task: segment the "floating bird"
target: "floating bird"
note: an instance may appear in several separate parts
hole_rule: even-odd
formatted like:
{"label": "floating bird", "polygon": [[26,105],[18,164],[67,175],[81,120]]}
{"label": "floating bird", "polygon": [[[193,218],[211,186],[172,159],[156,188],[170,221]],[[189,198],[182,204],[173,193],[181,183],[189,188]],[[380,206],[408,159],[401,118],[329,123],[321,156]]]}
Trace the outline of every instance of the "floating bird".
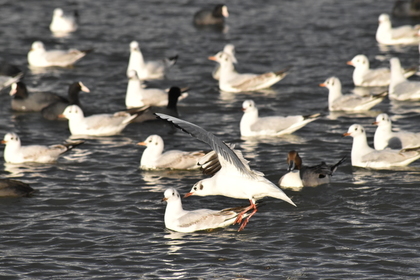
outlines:
{"label": "floating bird", "polygon": [[258,110],[253,100],[245,100],[242,105],[242,109],[244,112],[240,122],[240,130],[241,136],[278,136],[292,133],[297,130],[303,127],[307,124],[317,119],[321,114],[316,114],[305,116],[300,115],[290,116],[279,116],[259,117]]}
{"label": "floating bird", "polygon": [[209,57],[209,61],[210,60],[216,61],[220,63],[220,71],[219,86],[220,90],[228,92],[233,92],[254,91],[270,87],[282,79],[287,75],[287,69],[282,71],[274,72],[269,72],[262,74],[242,74],[235,71],[232,56],[223,52],[218,56],[213,56]]}
{"label": "floating bird", "polygon": [[130,55],[128,67],[126,72],[128,77],[130,76],[129,73],[130,70],[135,70],[138,76],[141,80],[156,79],[160,79],[164,78],[167,70],[177,62],[178,56],[175,56],[154,61],[145,61],[137,41],[132,41],[130,44]]}
{"label": "floating bird", "polygon": [[164,193],[164,198],[161,200],[167,202],[167,204],[164,217],[165,227],[171,230],[179,232],[191,232],[205,230],[213,230],[211,229],[226,227],[234,224],[238,216],[246,207],[240,207],[224,209],[219,211],[207,209],[200,209],[189,211],[183,209],[180,195],[177,190],[173,188],[169,188]]}
{"label": "floating bird", "polygon": [[25,197],[30,196],[36,191],[32,188],[27,184],[17,180],[7,179],[0,179],[0,197]]}
{"label": "floating bird", "polygon": [[184,170],[191,169],[199,169],[200,167],[198,164],[199,159],[205,155],[205,152],[201,151],[188,152],[184,151],[176,150],[171,150],[164,152],[164,142],[162,138],[158,135],[149,135],[145,141],[137,143],[139,144],[137,145],[146,146],[141,158],[140,164],[140,168],[144,170],[163,169],[180,169]]}
{"label": "floating bird", "polygon": [[331,178],[338,167],[340,165],[347,159],[344,157],[334,165],[327,165],[324,161],[320,164],[312,166],[305,166],[302,164],[302,160],[297,151],[292,150],[288,154],[287,160],[288,166],[288,171],[290,171],[280,178],[279,183],[280,186],[286,188],[290,188],[295,190],[299,190],[304,187],[314,187],[322,184],[326,184],[331,182]]}
{"label": "floating bird", "polygon": [[[257,171],[251,170],[247,162],[243,157],[240,151],[236,150],[226,144],[214,135],[200,127],[194,124],[163,114],[155,114],[160,118],[168,121],[172,123],[177,127],[201,141],[209,145],[217,154],[217,159],[221,167],[211,178],[207,178],[197,182],[186,196],[195,195],[203,196],[212,195],[223,195],[229,197],[240,199],[248,199],[250,202],[250,206],[244,209],[238,216],[235,223],[241,224],[239,232],[246,226],[250,219],[257,211],[256,201],[267,196],[283,200],[295,206],[293,202],[284,192],[271,182],[264,177],[263,173]],[[252,209],[252,213],[243,221],[244,214]]]}
{"label": "floating bird", "polygon": [[68,89],[68,99],[63,99],[55,102],[42,109],[41,113],[43,117],[49,120],[55,120],[59,119],[59,115],[63,114],[66,107],[70,105],[77,105],[81,107],[79,100],[79,92],[82,91],[87,92],[91,92],[83,83],[79,81],[80,82],[75,82],[70,85]]}
{"label": "floating bird", "polygon": [[351,160],[353,166],[376,169],[383,169],[400,166],[405,166],[420,158],[420,147],[407,149],[397,150],[386,149],[384,150],[376,150],[368,146],[365,129],[361,125],[353,124],[343,136],[349,136],[353,137],[353,143],[351,153]]}
{"label": "floating bird", "polygon": [[64,14],[64,11],[60,8],[56,8],[53,13],[53,17],[50,26],[49,25],[50,29],[53,33],[67,33],[76,31],[78,27],[78,14],[76,10],[73,15],[68,15]]}
{"label": "floating bird", "polygon": [[404,149],[418,147],[420,146],[420,133],[415,133],[406,131],[392,132],[392,124],[391,120],[387,114],[383,113],[377,116],[376,120],[373,124],[378,126],[375,132],[374,137],[374,148],[377,150],[382,150],[387,148],[396,149]]}
{"label": "floating bird", "polygon": [[48,106],[53,103],[64,100],[63,98],[53,93],[49,92],[31,92],[29,93],[25,84],[25,83],[20,81],[11,85],[10,96],[12,96],[11,102],[11,106],[12,110],[16,111],[37,112],[41,111],[44,108]]}
{"label": "floating bird", "polygon": [[52,145],[50,146],[38,145],[34,145],[22,146],[20,139],[16,133],[7,133],[1,143],[6,145],[4,152],[4,156],[5,162],[10,163],[23,163],[28,162],[47,163],[51,163],[56,162],[59,156],[66,152],[71,150],[76,147],[84,143],[84,141],[67,142],[63,144]]}
{"label": "floating bird", "polygon": [[67,67],[72,65],[82,58],[88,53],[92,51],[92,49],[86,50],[68,49],[70,50],[46,50],[43,43],[40,41],[35,41],[32,45],[31,49],[28,54],[28,62],[31,66],[38,67],[50,67],[54,66],[63,67]]}
{"label": "floating bird", "polygon": [[22,71],[19,67],[4,61],[0,61],[0,91],[4,88],[8,87],[14,83],[18,82],[23,76],[24,73]]}
{"label": "floating bird", "polygon": [[381,14],[379,17],[379,25],[376,34],[376,39],[378,43],[386,45],[402,45],[419,44],[420,38],[419,33],[420,25],[413,26],[409,25],[399,26],[401,27],[392,28],[391,21],[388,14]]}
{"label": "floating bird", "polygon": [[391,81],[389,87],[389,98],[392,100],[404,101],[413,100],[420,100],[420,81],[409,81],[402,75],[401,71],[401,67],[400,60],[395,57],[390,59],[391,69]]}
{"label": "floating bird", "polygon": [[98,114],[85,117],[83,111],[79,106],[75,105],[69,105],[59,117],[66,117],[69,121],[69,129],[72,135],[106,136],[110,136],[118,134],[130,123],[139,115],[135,113],[133,114],[126,112],[117,112],[113,114]]}
{"label": "floating bird", "polygon": [[[236,64],[237,62],[235,55],[235,48],[233,44],[227,44],[222,51],[218,53],[214,56],[217,60],[221,59],[216,57],[219,57],[220,57],[222,53],[225,53],[231,56],[232,60],[232,62]],[[220,64],[217,64],[212,73],[212,77],[216,80],[219,80],[220,78]]]}
{"label": "floating bird", "polygon": [[[368,58],[364,54],[360,54],[356,56],[350,61],[346,63],[355,67],[353,74],[353,81],[355,86],[373,87],[380,86],[389,86],[391,78],[391,73],[390,69],[385,67],[373,69],[370,69],[369,62]],[[407,78],[415,74],[417,70],[416,68],[403,69],[403,75]]]}
{"label": "floating bird", "polygon": [[[146,105],[153,106],[168,106],[168,90],[164,90],[156,88],[144,88],[142,81],[138,77],[136,70],[130,70],[128,76],[129,74],[129,80],[126,93],[125,104],[128,109],[133,108],[141,107]],[[183,91],[189,90],[186,88],[181,90],[181,94],[178,99],[181,100],[187,97],[188,93]]]}
{"label": "floating bird", "polygon": [[384,99],[388,93],[384,92],[376,95],[368,95],[362,96],[355,94],[350,94],[342,95],[342,88],[340,80],[336,77],[329,77],[325,82],[320,84],[319,86],[328,88],[329,92],[328,103],[328,107],[330,111],[344,111],[349,112],[362,111],[366,111],[379,103],[384,100]]}
{"label": "floating bird", "polygon": [[194,14],[193,21],[194,25],[198,26],[215,25],[224,25],[225,21],[225,20],[229,15],[228,10],[226,5],[222,4],[217,4],[219,5],[214,6],[214,8],[210,9],[205,8],[200,10]]}

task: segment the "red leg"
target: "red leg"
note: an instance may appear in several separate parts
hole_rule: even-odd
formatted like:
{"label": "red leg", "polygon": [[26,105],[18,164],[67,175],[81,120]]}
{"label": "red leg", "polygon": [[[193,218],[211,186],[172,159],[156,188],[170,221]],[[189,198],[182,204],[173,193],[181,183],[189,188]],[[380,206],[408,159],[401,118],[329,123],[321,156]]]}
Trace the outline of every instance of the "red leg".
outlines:
{"label": "red leg", "polygon": [[253,210],[251,214],[248,215],[248,216],[242,223],[238,230],[238,232],[244,229],[245,227],[248,223],[251,217],[257,212],[257,208],[255,204],[252,202],[251,201],[251,205],[250,208],[252,205]]}
{"label": "red leg", "polygon": [[255,205],[251,199],[250,202],[250,206],[246,208],[240,213],[238,215],[234,223],[235,224],[240,224],[242,222],[243,216],[244,214],[250,210],[255,208]]}

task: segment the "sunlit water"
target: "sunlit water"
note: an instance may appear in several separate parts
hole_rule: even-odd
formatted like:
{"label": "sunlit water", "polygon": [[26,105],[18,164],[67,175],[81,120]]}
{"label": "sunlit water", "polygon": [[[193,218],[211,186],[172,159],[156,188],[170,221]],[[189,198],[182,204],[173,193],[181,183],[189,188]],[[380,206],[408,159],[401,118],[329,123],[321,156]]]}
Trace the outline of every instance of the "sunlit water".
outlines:
{"label": "sunlit water", "polygon": [[[5,279],[209,279],[214,278],[281,279],[412,279],[420,277],[418,182],[420,175],[420,163],[394,171],[375,171],[352,168],[348,159],[338,170],[331,184],[296,192],[286,191],[296,204],[297,208],[275,199],[264,199],[264,205],[242,232],[237,233],[237,226],[211,232],[180,234],[165,229],[163,219],[165,204],[160,202],[165,188],[174,187],[184,194],[203,176],[198,172],[145,172],[138,169],[142,149],[134,144],[153,133],[163,135],[167,149],[209,149],[205,145],[180,131],[174,132],[167,124],[132,124],[119,136],[87,139],[85,144],[50,165],[23,165],[3,164],[1,177],[18,178],[40,191],[31,198],[0,199],[2,218],[0,247],[2,252],[0,274]],[[380,49],[374,39],[379,13],[391,11],[394,0],[359,0],[231,1],[226,3],[230,11],[227,33],[198,30],[192,26],[192,16],[207,1],[61,1],[60,6],[67,11],[77,7],[81,16],[79,31],[67,37],[55,38],[48,29],[53,9],[59,4],[54,1],[4,1],[0,2],[0,57],[26,69],[26,55],[33,41],[42,40],[48,48],[95,48],[94,52],[69,69],[28,70],[25,81],[31,90],[48,90],[66,96],[68,84],[80,80],[91,89],[91,93],[80,93],[80,99],[88,114],[123,110],[127,79],[125,75],[131,40],[138,40],[145,56],[154,59],[179,53],[179,61],[164,81],[152,81],[150,85],[164,88],[173,85],[191,87],[189,97],[178,104],[181,117],[201,126],[241,149],[253,168],[263,172],[275,184],[285,172],[287,151],[297,149],[306,164],[335,163],[344,155],[350,155],[352,139],[340,137],[353,122],[365,125],[370,143],[375,129],[371,124],[380,112],[388,112],[401,130],[420,131],[419,103],[396,103],[386,100],[369,112],[360,114],[331,114],[327,113],[327,90],[317,86],[333,74],[341,79],[345,93],[353,90],[351,76],[353,69],[345,63],[358,53],[367,54],[373,67],[388,66],[387,58],[398,56],[405,67],[418,65],[418,46]],[[269,90],[238,94],[220,93],[210,74],[215,64],[206,58],[221,50],[227,42],[236,45],[239,72],[261,72],[293,66],[288,76]],[[239,133],[242,101],[253,98],[260,109],[261,115],[325,113],[323,117],[291,135],[280,138],[242,139]],[[0,133],[17,132],[24,144],[57,144],[70,137],[66,122],[44,120],[38,113],[11,113],[8,89],[0,94]],[[219,209],[249,203],[224,197],[192,197],[183,201],[186,209],[208,208]],[[419,22],[399,19],[395,25]],[[375,60],[376,55],[386,60]]]}

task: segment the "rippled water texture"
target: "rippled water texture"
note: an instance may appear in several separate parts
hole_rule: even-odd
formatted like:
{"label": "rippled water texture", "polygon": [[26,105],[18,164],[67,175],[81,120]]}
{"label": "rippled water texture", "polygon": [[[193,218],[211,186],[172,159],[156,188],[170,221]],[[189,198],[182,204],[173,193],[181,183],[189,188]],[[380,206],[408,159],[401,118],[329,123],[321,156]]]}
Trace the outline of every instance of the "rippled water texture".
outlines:
{"label": "rippled water texture", "polygon": [[[165,188],[174,187],[184,194],[203,176],[198,172],[143,172],[138,169],[142,149],[135,144],[154,132],[163,136],[167,149],[209,149],[206,145],[180,131],[174,132],[168,124],[132,124],[119,136],[86,139],[86,143],[51,165],[13,165],[1,163],[1,177],[20,179],[40,191],[31,198],[0,198],[1,226],[1,258],[0,275],[5,279],[269,279],[412,279],[420,277],[419,188],[420,162],[396,171],[375,171],[352,168],[349,159],[338,170],[331,184],[296,192],[286,191],[296,204],[297,208],[275,199],[264,199],[264,205],[242,232],[237,233],[237,226],[211,232],[180,234],[165,229],[163,219],[165,204],[160,202]],[[369,112],[361,114],[331,114],[327,112],[327,90],[317,86],[333,75],[341,78],[344,93],[354,89],[351,77],[353,69],[345,63],[358,53],[366,54],[374,67],[387,66],[389,57],[398,56],[405,67],[418,65],[419,56],[417,46],[383,49],[374,40],[379,13],[391,11],[394,0],[282,0],[233,0],[226,3],[230,11],[227,33],[198,30],[192,24],[192,15],[208,1],[164,0],[142,1],[59,1],[66,12],[78,7],[81,18],[80,30],[67,37],[54,38],[48,28],[56,1],[0,1],[0,57],[27,69],[26,55],[33,41],[42,40],[47,48],[96,48],[73,68],[38,71],[28,69],[25,81],[31,90],[49,90],[65,96],[69,83],[81,80],[92,93],[80,93],[80,99],[88,114],[123,110],[127,79],[125,75],[129,54],[129,42],[138,40],[146,58],[157,58],[178,54],[180,58],[166,80],[149,82],[155,87],[191,86],[190,95],[178,105],[183,119],[196,123],[228,142],[235,143],[256,170],[262,171],[275,184],[286,171],[286,154],[291,149],[298,150],[307,165],[324,160],[331,164],[350,153],[352,139],[340,137],[352,123],[360,123],[366,127],[371,144],[374,130],[371,124],[379,112],[390,113],[396,127],[405,130],[420,131],[419,103],[397,103],[386,100]],[[261,72],[293,66],[289,75],[270,89],[261,92],[233,94],[220,93],[210,74],[215,64],[206,58],[221,50],[227,42],[236,45],[239,72]],[[263,115],[324,113],[323,117],[291,135],[279,138],[241,139],[239,132],[242,101],[253,98]],[[7,89],[0,93],[0,137],[11,130],[19,134],[24,144],[53,144],[62,142],[70,136],[66,121],[46,121],[37,113],[15,113],[10,110],[10,98]],[[182,201],[186,209],[208,208],[217,209],[247,204],[249,202],[223,197],[192,197]],[[395,25],[420,22],[397,19]]]}

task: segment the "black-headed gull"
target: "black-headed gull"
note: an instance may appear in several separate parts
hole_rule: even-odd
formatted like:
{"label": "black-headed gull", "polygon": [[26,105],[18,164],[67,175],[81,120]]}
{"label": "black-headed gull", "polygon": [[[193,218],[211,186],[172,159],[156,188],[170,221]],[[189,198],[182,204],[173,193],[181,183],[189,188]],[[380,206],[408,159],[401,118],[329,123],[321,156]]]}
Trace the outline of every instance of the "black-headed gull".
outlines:
{"label": "black-headed gull", "polygon": [[[201,141],[209,145],[217,154],[217,159],[222,167],[211,178],[207,178],[197,182],[186,196],[195,195],[201,196],[216,195],[220,195],[240,199],[248,199],[251,204],[240,213],[235,223],[241,223],[239,231],[245,227],[251,217],[257,212],[256,201],[267,196],[283,200],[295,206],[293,202],[284,192],[271,182],[265,178],[263,173],[251,169],[239,150],[234,150],[213,134],[194,124],[163,114],[155,114],[159,117],[172,123],[177,127]],[[243,215],[252,209],[251,214],[243,221]]]}
{"label": "black-headed gull", "polygon": [[69,129],[72,135],[104,136],[110,136],[118,134],[139,115],[136,114],[131,114],[127,112],[117,112],[113,114],[97,114],[85,117],[83,111],[79,106],[75,105],[68,105],[60,117],[66,117],[69,121]]}
{"label": "black-headed gull", "polygon": [[[235,48],[233,44],[226,44],[222,52],[217,53],[214,57],[218,57],[219,56],[223,53],[229,54],[231,56],[232,60],[232,62],[236,64],[237,62],[235,55]],[[214,69],[212,73],[212,77],[216,80],[219,80],[220,78],[220,64],[218,63]],[[216,61],[219,59],[215,60]]]}
{"label": "black-headed gull", "polygon": [[227,92],[235,92],[254,91],[267,88],[278,82],[284,78],[287,74],[287,70],[283,70],[275,72],[269,72],[262,74],[239,73],[235,70],[232,57],[226,53],[222,52],[217,56],[210,56],[209,59],[220,63],[220,71],[219,86],[220,90]]}
{"label": "black-headed gull", "polygon": [[126,73],[129,77],[129,70],[135,70],[138,76],[141,80],[156,79],[160,79],[164,78],[167,70],[176,63],[178,57],[177,55],[172,57],[166,58],[160,60],[150,61],[145,61],[143,56],[138,42],[133,40],[130,44],[130,54],[129,61]]}
{"label": "black-headed gull", "polygon": [[[352,60],[346,63],[355,67],[352,78],[355,86],[371,87],[382,86],[389,86],[391,79],[391,70],[385,67],[373,69],[370,69],[370,66],[368,58],[364,54],[360,54],[355,56]],[[409,77],[415,74],[417,69],[413,68],[408,69],[404,69],[402,74],[406,77]]]}
{"label": "black-headed gull", "polygon": [[224,209],[219,211],[215,210],[205,209],[190,210],[190,211],[183,209],[180,195],[177,190],[173,188],[170,188],[164,191],[164,198],[161,200],[167,202],[164,218],[165,227],[171,230],[179,232],[192,232],[206,230],[210,230],[229,226],[235,223],[238,216],[246,207],[240,207]]}
{"label": "black-headed gull", "polygon": [[10,163],[23,163],[27,162],[48,163],[56,162],[59,156],[75,147],[84,143],[84,141],[79,141],[69,142],[62,144],[53,145],[49,146],[39,145],[32,145],[22,146],[20,139],[16,133],[7,133],[1,143],[6,145],[4,151],[4,156],[5,162]]}
{"label": "black-headed gull", "polygon": [[0,61],[0,91],[4,88],[8,87],[14,83],[18,82],[23,76],[23,71],[18,67],[5,61]]}
{"label": "black-headed gull", "polygon": [[11,102],[11,106],[12,110],[19,111],[27,111],[38,112],[49,105],[55,102],[64,100],[63,98],[53,93],[49,92],[28,92],[27,88],[24,82],[19,82],[11,84],[10,96],[12,96]]}
{"label": "black-headed gull", "polygon": [[[131,108],[135,108],[147,105],[152,106],[168,106],[168,90],[166,90],[155,88],[145,88],[142,82],[139,78],[135,70],[130,70],[128,73],[129,80],[128,82],[125,100],[126,107],[129,109]],[[188,93],[183,91],[188,89],[183,89],[179,97],[179,101],[187,97]]]}
{"label": "black-headed gull", "polygon": [[378,43],[386,45],[402,45],[419,44],[420,40],[420,36],[419,36],[418,32],[420,28],[420,25],[413,26],[409,25],[406,25],[393,28],[391,22],[390,18],[388,14],[381,14],[378,19],[379,23],[378,28],[376,34],[376,39]]}
{"label": "black-headed gull", "polygon": [[62,98],[64,99],[55,102],[45,107],[40,111],[43,117],[49,120],[55,120],[59,119],[59,115],[63,114],[66,107],[70,105],[76,105],[81,106],[79,99],[79,91],[87,92],[91,92],[83,83],[79,81],[80,82],[74,82],[69,86],[68,91],[68,99]]}
{"label": "black-headed gull", "polygon": [[153,134],[147,137],[145,141],[137,143],[139,144],[137,145],[146,146],[146,148],[143,153],[140,162],[140,168],[144,170],[165,169],[179,169],[183,170],[192,169],[197,169],[201,167],[198,164],[199,160],[206,154],[202,151],[196,151],[190,152],[178,150],[169,150],[164,152],[164,142],[161,136]]}
{"label": "black-headed gull", "polygon": [[384,113],[377,115],[376,120],[373,124],[378,126],[375,132],[374,137],[374,148],[377,150],[382,150],[386,148],[397,149],[402,149],[418,147],[420,146],[420,133],[416,133],[405,131],[392,132],[392,122],[388,115]]}
{"label": "black-headed gull", "polygon": [[60,8],[56,8],[53,13],[53,17],[49,27],[52,32],[55,33],[67,33],[76,31],[78,27],[78,13],[76,12],[70,15],[71,14],[65,14],[63,10]]}
{"label": "black-headed gull", "polygon": [[39,67],[51,67],[55,66],[62,67],[67,67],[72,65],[82,58],[88,53],[92,51],[92,49],[86,50],[71,49],[65,50],[46,50],[43,43],[40,41],[35,41],[32,45],[31,49],[28,53],[28,62],[30,66]]}
{"label": "black-headed gull", "polygon": [[319,84],[319,86],[328,88],[329,92],[328,101],[328,107],[330,111],[345,111],[349,112],[364,111],[368,110],[379,103],[384,100],[388,93],[384,92],[380,94],[374,95],[370,95],[362,96],[355,94],[349,94],[343,95],[342,90],[341,81],[336,77],[330,77],[323,83]]}
{"label": "black-headed gull", "polygon": [[397,150],[386,149],[384,150],[376,150],[368,146],[365,129],[360,125],[354,124],[349,127],[347,132],[342,135],[345,136],[349,136],[353,137],[353,141],[351,153],[351,160],[353,166],[376,169],[386,169],[391,167],[406,166],[420,158],[420,147],[407,149]]}
{"label": "black-headed gull", "polygon": [[287,157],[288,171],[290,171],[280,178],[279,182],[279,186],[285,188],[289,188],[295,190],[299,190],[304,187],[314,187],[322,184],[326,184],[331,182],[331,178],[338,167],[340,165],[347,159],[344,157],[334,165],[329,165],[324,162],[320,164],[312,166],[304,166],[301,158],[297,151],[294,150],[289,152]]}
{"label": "black-headed gull", "polygon": [[22,197],[31,196],[35,191],[34,189],[27,184],[17,180],[7,179],[0,179],[0,197]]}
{"label": "black-headed gull", "polygon": [[194,25],[198,26],[209,25],[223,25],[225,21],[225,20],[229,15],[228,10],[226,5],[222,4],[219,4],[210,9],[206,8],[200,10],[194,14],[193,21]]}
{"label": "black-headed gull", "polygon": [[318,118],[321,114],[316,114],[305,116],[300,115],[288,116],[277,116],[259,117],[258,110],[253,100],[245,100],[242,105],[242,109],[244,113],[241,119],[240,124],[240,130],[241,136],[278,136],[292,133]]}
{"label": "black-headed gull", "polygon": [[391,81],[389,87],[389,98],[392,100],[404,101],[413,100],[420,100],[420,81],[410,81],[405,78],[401,72],[401,64],[399,59],[395,57],[390,59],[391,71]]}

